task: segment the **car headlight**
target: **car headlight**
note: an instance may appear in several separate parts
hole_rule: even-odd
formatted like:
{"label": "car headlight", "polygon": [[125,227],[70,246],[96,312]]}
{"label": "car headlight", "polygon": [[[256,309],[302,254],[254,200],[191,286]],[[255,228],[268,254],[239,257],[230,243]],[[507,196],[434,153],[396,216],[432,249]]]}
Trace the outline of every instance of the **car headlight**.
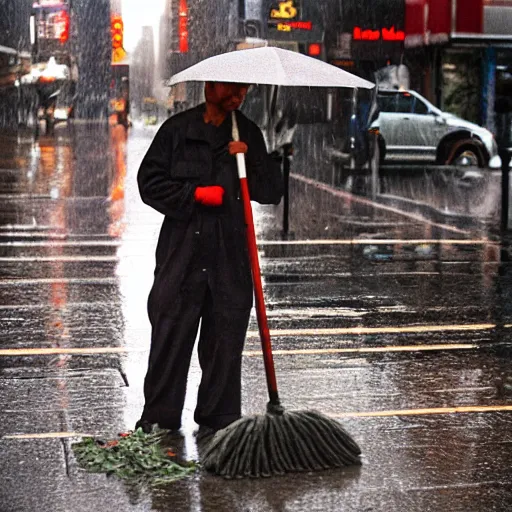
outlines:
{"label": "car headlight", "polygon": [[493,154],[498,154],[498,145],[494,136],[493,134],[492,141],[492,150]]}

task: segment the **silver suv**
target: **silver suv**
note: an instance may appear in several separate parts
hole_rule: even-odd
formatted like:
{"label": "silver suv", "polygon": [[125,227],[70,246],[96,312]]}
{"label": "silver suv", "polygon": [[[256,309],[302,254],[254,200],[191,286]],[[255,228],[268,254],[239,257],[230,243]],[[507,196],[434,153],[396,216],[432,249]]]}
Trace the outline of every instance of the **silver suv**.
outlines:
{"label": "silver suv", "polygon": [[496,142],[492,133],[486,129],[449,113],[441,111],[416,92],[411,90],[386,90],[380,89],[378,93],[377,101],[380,112],[378,117],[372,124],[372,128],[379,131],[379,146],[381,162],[400,161],[431,162],[441,165],[466,165],[497,168],[501,163]]}

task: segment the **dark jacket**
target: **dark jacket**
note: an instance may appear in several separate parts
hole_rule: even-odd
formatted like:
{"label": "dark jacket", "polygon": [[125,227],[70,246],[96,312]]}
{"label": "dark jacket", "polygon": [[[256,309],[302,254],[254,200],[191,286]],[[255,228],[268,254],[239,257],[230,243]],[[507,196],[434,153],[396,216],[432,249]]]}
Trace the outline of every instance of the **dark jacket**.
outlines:
{"label": "dark jacket", "polygon": [[[139,190],[143,201],[165,216],[156,251],[155,282],[149,300],[150,318],[161,307],[167,308],[179,298],[186,275],[199,268],[207,273],[212,294],[219,303],[232,307],[246,308],[252,306],[252,285],[245,238],[245,224],[235,157],[228,153],[227,145],[231,131],[231,120],[229,115],[223,123],[224,141],[215,147],[203,118],[204,104],[172,117],[161,126],[141,164],[138,175]],[[281,170],[267,153],[264,139],[258,127],[237,110],[237,120],[241,138],[248,146],[246,157],[247,175],[251,199],[264,204],[279,204],[283,190]],[[225,191],[222,207],[205,207],[194,202],[195,187],[220,184]]]}

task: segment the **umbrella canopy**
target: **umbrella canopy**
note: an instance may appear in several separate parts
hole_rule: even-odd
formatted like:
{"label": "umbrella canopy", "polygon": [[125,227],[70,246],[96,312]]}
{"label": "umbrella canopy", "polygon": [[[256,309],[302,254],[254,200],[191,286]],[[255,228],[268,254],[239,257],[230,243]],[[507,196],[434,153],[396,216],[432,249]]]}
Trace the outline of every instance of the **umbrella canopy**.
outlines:
{"label": "umbrella canopy", "polygon": [[196,81],[210,81],[289,86],[334,87],[361,88],[369,89],[374,88],[374,84],[329,64],[302,54],[274,47],[262,47],[233,51],[208,58],[196,64],[173,76],[167,84],[171,86],[181,82]]}

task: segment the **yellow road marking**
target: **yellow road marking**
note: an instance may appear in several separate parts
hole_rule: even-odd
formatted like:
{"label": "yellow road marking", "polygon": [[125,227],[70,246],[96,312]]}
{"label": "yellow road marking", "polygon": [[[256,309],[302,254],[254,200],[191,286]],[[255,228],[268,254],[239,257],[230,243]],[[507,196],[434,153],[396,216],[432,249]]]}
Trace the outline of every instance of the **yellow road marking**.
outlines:
{"label": "yellow road marking", "polygon": [[[433,244],[437,245],[444,244],[465,245],[498,244],[498,242],[487,239],[361,239],[357,238],[355,239],[316,239],[310,240],[306,239],[302,240],[267,240],[257,241],[261,245],[321,245],[325,244],[334,245],[364,245],[368,244],[372,245],[385,244]],[[52,246],[56,245],[61,246],[97,246],[118,247],[122,245],[120,242],[102,241],[71,241],[52,240],[48,241],[28,242],[23,241],[19,242],[0,242],[0,246],[8,246],[12,247],[23,246]],[[133,243],[134,245],[138,241],[129,241],[125,244]]]}
{"label": "yellow road marking", "polygon": [[[326,414],[332,418],[370,417],[383,417],[420,415],[436,415],[462,413],[476,413],[505,412],[512,411],[512,405],[497,405],[495,406],[467,406],[434,408],[412,409],[378,411],[356,412],[350,412],[335,414]],[[31,439],[54,439],[76,437],[94,437],[94,435],[75,432],[47,432],[49,433],[17,434],[4,435],[2,439],[16,439],[20,440]]]}
{"label": "yellow road marking", "polygon": [[117,284],[120,280],[115,277],[93,277],[89,278],[45,278],[23,279],[19,279],[15,278],[11,279],[0,280],[0,286],[12,286],[27,285],[50,284],[64,283],[65,284]]}
{"label": "yellow road marking", "polygon": [[[460,325],[439,325],[392,327],[366,328],[362,327],[346,328],[304,329],[271,330],[271,334],[276,337],[309,336],[356,335],[439,332],[448,332],[486,330],[494,329],[496,324],[462,324]],[[22,348],[0,349],[0,356],[23,356],[72,354],[81,355],[108,354],[139,352],[145,352],[149,347],[136,348],[128,347],[84,347],[80,348],[70,347],[48,347],[44,348]],[[246,339],[259,339],[258,331],[248,331]],[[375,347],[376,351],[399,351],[400,346],[395,349],[391,347]],[[448,348],[429,348],[433,345],[428,345],[422,350],[443,350]],[[353,351],[363,351],[372,352],[371,347],[362,349],[349,349]],[[473,345],[458,344],[459,347],[468,348],[477,347]],[[457,345],[449,344],[444,347],[452,347]],[[402,349],[413,350],[406,347],[402,347]],[[289,353],[300,353],[296,350]],[[335,350],[350,350],[348,349],[331,349]],[[417,345],[414,350],[420,350]],[[504,327],[512,327],[511,324]],[[436,347],[443,347],[441,344]]]}
{"label": "yellow road marking", "polygon": [[[444,350],[466,350],[477,349],[479,345],[473,344],[437,344],[433,345],[386,346],[378,347],[340,348],[318,349],[303,349],[273,350],[273,355],[292,355],[352,353],[374,353],[397,352],[433,351]],[[85,355],[108,354],[122,354],[140,352],[146,352],[150,348],[108,347],[89,347],[83,348],[61,347],[53,348],[39,348],[5,349],[0,350],[0,356],[25,356],[48,355]],[[243,351],[243,355],[249,357],[260,356],[262,351]]]}
{"label": "yellow road marking", "polygon": [[8,349],[0,349],[0,356],[22,356],[45,355],[50,355],[75,354],[79,355],[110,354],[134,352],[143,352],[147,349],[142,348],[114,347],[87,347],[83,348],[63,347],[50,347],[46,348],[30,348]]}
{"label": "yellow road marking", "polygon": [[433,408],[415,409],[395,410],[379,411],[357,412],[351,412],[335,414],[329,414],[330,417],[337,418],[360,417],[388,417],[393,416],[416,415],[454,414],[455,413],[478,413],[512,411],[512,405],[499,405],[495,406],[465,406],[453,407]]}
{"label": "yellow road marking", "polygon": [[[438,350],[467,350],[479,348],[477,344],[436,344],[438,345],[416,346],[394,346],[350,348],[342,348],[318,349],[272,350],[274,356],[283,355],[302,355],[325,354],[361,353],[374,353],[397,352],[435,351]],[[248,357],[261,356],[262,351],[244,351],[243,355]]]}
{"label": "yellow road marking", "polygon": [[55,262],[60,261],[71,262],[75,261],[86,262],[92,261],[97,262],[117,262],[120,258],[117,256],[83,256],[69,255],[67,256],[26,256],[0,257],[0,262]]}
{"label": "yellow road marking", "polygon": [[392,245],[412,245],[421,244],[442,245],[446,244],[455,245],[497,245],[497,242],[486,239],[398,239],[317,239],[313,240],[279,240],[259,241],[258,245],[264,246],[281,245]]}
{"label": "yellow road marking", "polygon": [[16,434],[6,435],[2,437],[5,439],[54,439],[74,437],[94,437],[93,435],[73,432],[46,432],[48,433],[20,434]]}
{"label": "yellow road marking", "polygon": [[85,247],[120,247],[122,242],[114,241],[96,240],[74,241],[65,240],[63,237],[53,237],[48,240],[40,241],[18,241],[0,242],[0,247],[53,247],[57,246],[76,247],[84,246]]}
{"label": "yellow road marking", "polygon": [[[296,329],[270,330],[272,336],[280,337],[291,336],[318,336],[341,335],[385,334],[408,333],[439,332],[460,331],[489,330],[495,328],[496,324],[463,324],[459,325],[426,325],[395,327],[379,327],[371,328],[363,327],[341,328]],[[247,338],[259,338],[258,331],[248,331]]]}

